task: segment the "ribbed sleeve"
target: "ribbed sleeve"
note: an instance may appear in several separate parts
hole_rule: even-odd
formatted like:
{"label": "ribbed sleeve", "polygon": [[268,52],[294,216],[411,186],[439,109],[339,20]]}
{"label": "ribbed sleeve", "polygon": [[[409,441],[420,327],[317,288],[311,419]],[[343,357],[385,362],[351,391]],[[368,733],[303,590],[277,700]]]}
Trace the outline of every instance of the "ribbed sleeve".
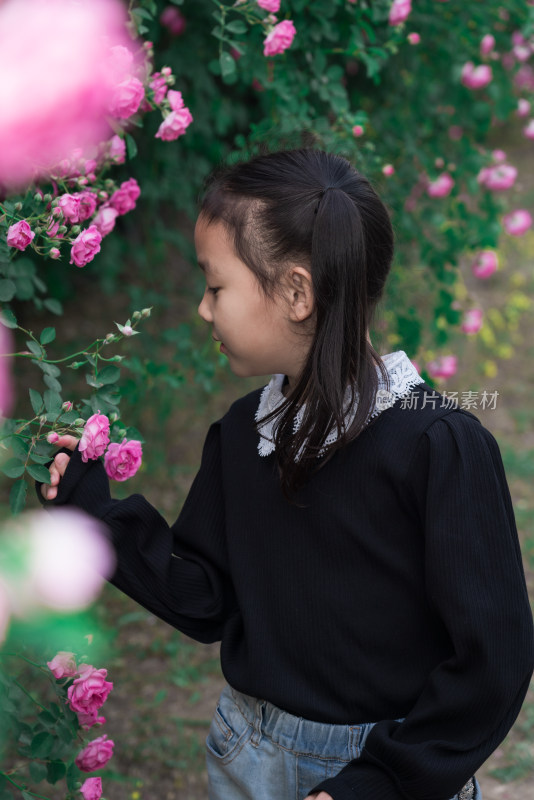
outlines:
{"label": "ribbed sleeve", "polygon": [[201,465],[178,519],[171,527],[155,508],[139,493],[122,500],[111,499],[108,477],[100,460],[84,463],[77,448],[73,453],[65,473],[60,482],[54,505],[74,505],[104,521],[117,554],[117,569],[109,581],[153,613],[198,641],[209,642],[220,640],[225,620],[235,604],[234,595],[228,572],[225,536],[224,507],[221,484],[220,432],[218,422],[210,427],[204,446]]}
{"label": "ribbed sleeve", "polygon": [[453,645],[452,655],[431,671],[415,704],[401,723],[390,720],[379,722],[370,732],[360,758],[351,762],[336,776],[315,787],[312,792],[325,791],[338,800],[446,800],[456,794],[505,737],[516,718],[527,691],[534,664],[533,627],[511,499],[497,442],[474,416],[456,410],[431,424],[420,440],[410,466],[411,486],[424,531],[425,587],[427,597],[439,615]]}

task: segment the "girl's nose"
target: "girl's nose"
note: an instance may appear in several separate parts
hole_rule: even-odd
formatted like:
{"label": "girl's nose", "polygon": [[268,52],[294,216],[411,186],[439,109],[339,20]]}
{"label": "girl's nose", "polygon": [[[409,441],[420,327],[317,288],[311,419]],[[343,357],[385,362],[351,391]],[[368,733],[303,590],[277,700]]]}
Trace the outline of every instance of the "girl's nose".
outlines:
{"label": "girl's nose", "polygon": [[205,292],[201,301],[198,307],[198,312],[200,316],[204,321],[208,322],[212,322],[212,317],[211,313],[209,309],[209,305],[206,298],[207,292]]}

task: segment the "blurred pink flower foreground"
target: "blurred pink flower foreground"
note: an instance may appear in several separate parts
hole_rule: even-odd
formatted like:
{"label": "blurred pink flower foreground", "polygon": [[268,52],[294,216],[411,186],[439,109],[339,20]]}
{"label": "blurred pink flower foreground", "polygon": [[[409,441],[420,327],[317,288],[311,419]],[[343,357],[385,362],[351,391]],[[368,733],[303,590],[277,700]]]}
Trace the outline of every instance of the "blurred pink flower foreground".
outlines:
{"label": "blurred pink flower foreground", "polygon": [[108,135],[109,127],[106,118],[115,89],[107,67],[110,47],[129,44],[125,24],[127,20],[125,5],[118,0],[86,0],[82,2],[67,0],[5,0],[0,5],[0,47],[3,63],[15,66],[0,73],[0,107],[2,111],[2,122],[0,126],[0,182],[13,187],[21,186],[55,165],[76,147],[85,148],[97,143]]}

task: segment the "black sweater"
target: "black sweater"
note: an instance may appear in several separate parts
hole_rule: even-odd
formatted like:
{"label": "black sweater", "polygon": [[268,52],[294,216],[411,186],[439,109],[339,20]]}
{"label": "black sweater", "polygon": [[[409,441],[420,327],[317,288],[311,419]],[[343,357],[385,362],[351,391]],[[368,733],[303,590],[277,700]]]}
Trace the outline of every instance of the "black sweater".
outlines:
{"label": "black sweater", "polygon": [[380,414],[355,441],[335,454],[296,496],[298,505],[289,505],[280,489],[275,456],[259,457],[254,420],[260,389],[235,402],[225,416],[210,427],[204,447],[201,466],[177,521],[171,527],[139,493],[120,501],[112,499],[101,461],[83,463],[75,450],[54,503],[76,505],[106,522],[119,560],[112,583],[161,618],[201,643],[221,640],[222,671],[231,686],[246,694],[262,698],[295,715],[327,723],[378,722],[369,734],[362,756],[310,791],[324,790],[337,800],[447,800],[459,790],[504,738],[519,713],[534,665],[533,626],[511,500],[497,441],[472,413],[423,400],[441,396],[424,383],[412,390],[418,397],[417,408],[404,408],[401,400]]}

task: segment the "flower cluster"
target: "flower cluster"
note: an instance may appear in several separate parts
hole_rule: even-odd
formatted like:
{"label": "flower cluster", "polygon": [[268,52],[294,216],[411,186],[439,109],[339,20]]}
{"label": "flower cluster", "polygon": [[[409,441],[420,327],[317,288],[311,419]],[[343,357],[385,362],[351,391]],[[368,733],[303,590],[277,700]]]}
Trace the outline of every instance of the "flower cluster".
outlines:
{"label": "flower cluster", "polygon": [[104,454],[104,464],[106,473],[111,480],[124,481],[136,474],[142,462],[142,446],[138,440],[128,440],[124,438],[121,443],[111,443],[109,434],[110,424],[107,416],[99,413],[93,415],[86,421],[81,439],[78,446],[83,461],[95,460]]}
{"label": "flower cluster", "polygon": [[[102,725],[106,719],[98,714],[113,687],[113,683],[107,680],[107,669],[97,669],[91,665],[83,663],[77,666],[74,653],[70,652],[60,651],[47,665],[57,680],[67,679],[68,686],[66,702],[71,710],[76,713],[80,727],[87,731],[96,724]],[[113,755],[114,742],[104,735],[93,740],[76,755],[75,764],[82,772],[92,772],[105,766]],[[100,800],[102,793],[102,778],[88,778],[82,785],[80,790],[85,800]]]}

